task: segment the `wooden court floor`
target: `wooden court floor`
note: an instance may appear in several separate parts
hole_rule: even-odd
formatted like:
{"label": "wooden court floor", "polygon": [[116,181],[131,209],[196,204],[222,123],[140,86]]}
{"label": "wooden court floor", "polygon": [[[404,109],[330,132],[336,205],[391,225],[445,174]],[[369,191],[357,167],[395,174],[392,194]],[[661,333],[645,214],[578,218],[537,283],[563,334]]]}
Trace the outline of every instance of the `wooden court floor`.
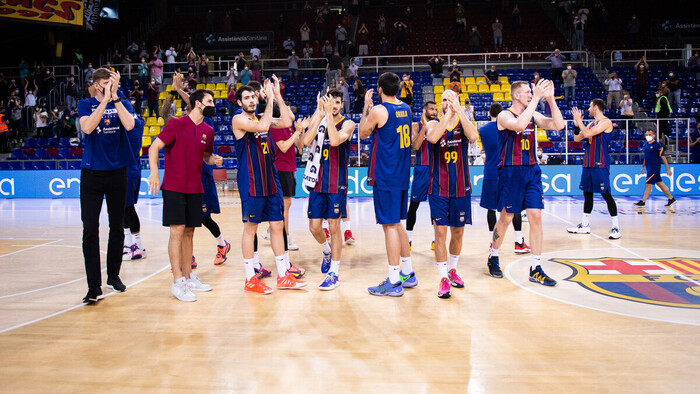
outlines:
{"label": "wooden court floor", "polygon": [[[366,287],[378,284],[387,274],[382,228],[375,224],[371,199],[352,199],[348,206],[357,245],[344,248],[340,271],[341,286],[332,292],[320,292],[320,249],[307,230],[306,199],[294,200],[290,232],[301,251],[291,253],[293,262],[307,269],[308,286],[302,291],[276,291],[266,297],[243,292],[244,271],[240,252],[241,223],[237,197],[222,197],[223,213],[214,217],[233,246],[225,265],[214,267],[215,241],[205,228],[195,233],[196,274],[215,289],[209,293],[198,293],[198,302],[182,303],[170,296],[171,277],[167,256],[167,230],[160,226],[161,201],[141,201],[138,207],[148,259],[123,263],[121,277],[128,288],[125,293],[109,295],[92,307],[79,304],[86,290],[82,255],[79,203],[75,200],[0,200],[0,392],[163,392],[308,393],[388,391],[412,393],[557,392],[698,392],[700,373],[695,365],[700,356],[700,269],[694,272],[694,261],[699,262],[700,199],[682,198],[673,210],[664,209],[662,199],[656,197],[644,212],[632,209],[633,198],[618,198],[622,240],[606,240],[610,225],[602,200],[597,200],[591,222],[594,235],[569,235],[564,228],[578,222],[582,208],[581,198],[547,198],[544,216],[544,269],[560,283],[551,289],[526,281],[530,258],[513,254],[513,232],[509,231],[500,255],[506,278],[491,279],[485,266],[489,242],[484,211],[473,198],[474,225],[466,228],[458,271],[466,283],[465,289],[453,289],[451,299],[437,299],[438,274],[430,248],[431,234],[428,205],[422,203],[413,237],[413,264],[420,284],[398,299],[368,296]],[[581,274],[609,261],[640,275],[600,275],[610,281],[605,283]],[[644,288],[629,285],[652,298],[651,302],[634,299],[636,292],[615,290],[630,282],[644,281]],[[268,241],[261,241],[262,263],[275,270]],[[107,219],[103,211],[101,245],[106,251]],[[686,292],[676,293],[665,284],[682,285]]]}

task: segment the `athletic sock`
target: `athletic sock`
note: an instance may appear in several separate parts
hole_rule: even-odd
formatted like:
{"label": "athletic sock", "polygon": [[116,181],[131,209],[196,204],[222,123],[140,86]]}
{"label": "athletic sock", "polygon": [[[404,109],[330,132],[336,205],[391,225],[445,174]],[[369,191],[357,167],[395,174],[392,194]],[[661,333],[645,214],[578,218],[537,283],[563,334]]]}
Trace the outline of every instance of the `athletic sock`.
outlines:
{"label": "athletic sock", "polygon": [[346,231],[351,230],[351,224],[350,220],[344,221],[341,220],[343,224],[343,231]]}
{"label": "athletic sock", "polygon": [[132,243],[136,244],[139,249],[144,249],[143,246],[141,239],[140,233],[133,233],[131,239],[132,239]]}
{"label": "athletic sock", "polygon": [[531,270],[534,270],[536,267],[541,265],[541,256],[539,255],[534,255],[534,254],[532,255]]}
{"label": "athletic sock", "polygon": [[249,280],[255,275],[255,264],[253,259],[244,259],[245,270],[246,274],[246,279]]}
{"label": "athletic sock", "polygon": [[217,236],[217,240],[218,246],[222,247],[226,246],[226,241],[224,239],[223,234],[220,234],[218,238]]}
{"label": "athletic sock", "polygon": [[489,239],[491,240],[492,243],[493,237],[493,231],[489,231],[490,237],[489,235]]}
{"label": "athletic sock", "polygon": [[284,255],[279,255],[281,256],[275,256],[275,261],[277,269],[278,275],[278,277],[282,277],[286,275],[287,271],[287,263],[286,263]]}
{"label": "athletic sock", "polygon": [[389,265],[389,281],[393,284],[400,282],[400,273],[399,275],[400,269],[400,265]]}
{"label": "athletic sock", "polygon": [[287,251],[285,251],[284,256],[287,269],[287,270],[291,269],[291,263],[289,257],[289,252]]}
{"label": "athletic sock", "polygon": [[407,232],[409,242],[413,241],[412,240],[412,235],[413,231],[412,230],[408,231],[410,230],[405,231]]}
{"label": "athletic sock", "polygon": [[338,275],[339,266],[340,262],[339,260],[331,260],[331,264],[329,272],[332,272]]}
{"label": "athletic sock", "polygon": [[524,240],[522,235],[522,231],[515,231],[515,242],[521,244],[522,244]]}
{"label": "athletic sock", "polygon": [[494,249],[492,246],[490,249],[490,256],[497,257],[499,256],[499,249]]}
{"label": "athletic sock", "polygon": [[617,216],[612,216],[612,227],[617,227],[619,230],[619,225],[618,218]]}
{"label": "athletic sock", "polygon": [[405,273],[406,274],[410,274],[412,271],[413,273],[412,262],[410,255],[409,257],[401,257],[401,272]]}
{"label": "athletic sock", "polygon": [[460,256],[458,255],[449,254],[449,259],[448,257],[449,265],[449,270],[456,269],[458,262]]}
{"label": "athletic sock", "polygon": [[584,213],[582,217],[582,219],[581,223],[583,227],[589,226],[589,221],[590,213]]}
{"label": "athletic sock", "polygon": [[437,262],[437,267],[441,278],[446,278],[448,275],[447,262],[445,261],[443,262]]}
{"label": "athletic sock", "polygon": [[259,260],[259,257],[258,252],[254,252],[254,259],[253,257],[254,265],[255,269],[258,269],[259,270],[262,266]]}
{"label": "athletic sock", "polygon": [[327,242],[329,241],[325,241],[322,245],[324,254],[328,254],[331,253],[331,248],[329,243]]}
{"label": "athletic sock", "polygon": [[132,235],[130,229],[124,229],[124,245],[127,246],[132,246],[133,244]]}
{"label": "athletic sock", "polygon": [[327,229],[329,229],[329,225],[327,220],[323,220],[322,223],[322,228]]}

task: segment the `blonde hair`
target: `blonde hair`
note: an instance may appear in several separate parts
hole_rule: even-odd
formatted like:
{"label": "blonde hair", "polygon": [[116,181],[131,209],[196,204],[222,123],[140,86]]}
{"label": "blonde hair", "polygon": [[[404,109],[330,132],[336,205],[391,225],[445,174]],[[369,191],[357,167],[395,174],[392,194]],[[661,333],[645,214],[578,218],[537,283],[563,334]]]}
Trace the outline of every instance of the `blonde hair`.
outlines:
{"label": "blonde hair", "polygon": [[511,96],[522,86],[525,85],[523,86],[529,87],[528,82],[524,81],[516,81],[512,83],[510,90]]}

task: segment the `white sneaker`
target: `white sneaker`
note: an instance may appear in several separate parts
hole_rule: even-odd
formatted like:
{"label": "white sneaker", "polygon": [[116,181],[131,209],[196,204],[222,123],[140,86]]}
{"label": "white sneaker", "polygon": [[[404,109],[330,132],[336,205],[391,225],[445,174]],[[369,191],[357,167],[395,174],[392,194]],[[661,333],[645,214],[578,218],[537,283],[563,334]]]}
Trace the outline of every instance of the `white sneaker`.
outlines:
{"label": "white sneaker", "polygon": [[609,239],[617,239],[621,238],[621,233],[619,228],[615,227],[613,227],[609,235]]}
{"label": "white sneaker", "polygon": [[133,251],[132,260],[144,259],[147,257],[145,248],[139,248],[137,244],[134,244],[133,248],[132,249]]}
{"label": "white sneaker", "polygon": [[132,260],[133,256],[133,250],[130,246],[124,245],[123,249],[122,260],[123,261],[128,261]]}
{"label": "white sneaker", "polygon": [[521,216],[522,222],[528,222],[528,218],[527,213],[524,209],[521,213]]}
{"label": "white sneaker", "polygon": [[171,292],[178,300],[186,302],[193,302],[197,300],[195,294],[193,293],[188,285],[187,281],[184,277],[180,277],[176,282],[172,284]]}
{"label": "white sneaker", "polygon": [[262,237],[265,240],[269,240],[270,238],[270,234],[269,229],[263,232]]}
{"label": "white sneaker", "polygon": [[589,225],[585,226],[581,225],[583,224],[579,224],[575,227],[567,228],[568,233],[579,234],[590,234],[591,230]]}
{"label": "white sneaker", "polygon": [[202,283],[200,279],[195,275],[190,273],[190,277],[191,278],[187,279],[187,285],[191,291],[196,291],[203,292],[210,291],[214,288],[210,285]]}
{"label": "white sneaker", "polygon": [[296,251],[299,250],[299,246],[294,243],[288,235],[287,241],[288,239],[288,250],[292,251]]}

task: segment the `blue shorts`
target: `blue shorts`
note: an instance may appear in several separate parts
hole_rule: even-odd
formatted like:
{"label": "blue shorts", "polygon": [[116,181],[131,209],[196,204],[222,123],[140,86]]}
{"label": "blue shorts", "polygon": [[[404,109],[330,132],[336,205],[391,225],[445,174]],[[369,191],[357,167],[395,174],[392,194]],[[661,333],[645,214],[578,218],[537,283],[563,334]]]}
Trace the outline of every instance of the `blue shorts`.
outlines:
{"label": "blue shorts", "polygon": [[381,190],[373,189],[373,197],[375,216],[378,224],[386,225],[399,223],[407,218],[408,192],[407,190]]}
{"label": "blue shorts", "polygon": [[482,185],[482,189],[480,203],[480,207],[490,210],[496,210],[498,206],[498,179],[484,179]]}
{"label": "blue shorts", "polygon": [[411,189],[411,202],[420,202],[428,200],[428,192],[430,180],[430,173],[429,166],[415,166],[414,169],[412,182]]}
{"label": "blue shorts", "polygon": [[579,187],[583,192],[602,193],[610,193],[609,168],[583,168]]}
{"label": "blue shorts", "polygon": [[471,205],[470,196],[463,197],[449,198],[431,194],[429,197],[429,202],[431,217],[434,225],[454,227],[462,227],[466,224],[471,224]]}
{"label": "blue shorts", "polygon": [[248,197],[248,199],[242,202],[242,217],[243,222],[247,222],[256,223],[282,221],[284,220],[283,213],[283,201],[281,193],[276,194],[264,197]]}
{"label": "blue shorts", "polygon": [[653,172],[647,172],[646,184],[654,185],[659,182],[662,182],[660,172],[651,173]]}
{"label": "blue shorts", "polygon": [[347,216],[346,210],[347,202],[347,195],[344,193],[323,193],[312,191],[309,192],[308,217],[310,219],[336,219]]}
{"label": "blue shorts", "polygon": [[127,184],[126,207],[134,207],[138,200],[141,181],[141,173],[140,169],[127,168]]}
{"label": "blue shorts", "polygon": [[497,210],[500,212],[505,208],[508,213],[518,214],[525,209],[544,209],[544,198],[541,177],[541,169],[536,165],[531,166],[508,166],[499,168],[498,188],[499,194]]}

